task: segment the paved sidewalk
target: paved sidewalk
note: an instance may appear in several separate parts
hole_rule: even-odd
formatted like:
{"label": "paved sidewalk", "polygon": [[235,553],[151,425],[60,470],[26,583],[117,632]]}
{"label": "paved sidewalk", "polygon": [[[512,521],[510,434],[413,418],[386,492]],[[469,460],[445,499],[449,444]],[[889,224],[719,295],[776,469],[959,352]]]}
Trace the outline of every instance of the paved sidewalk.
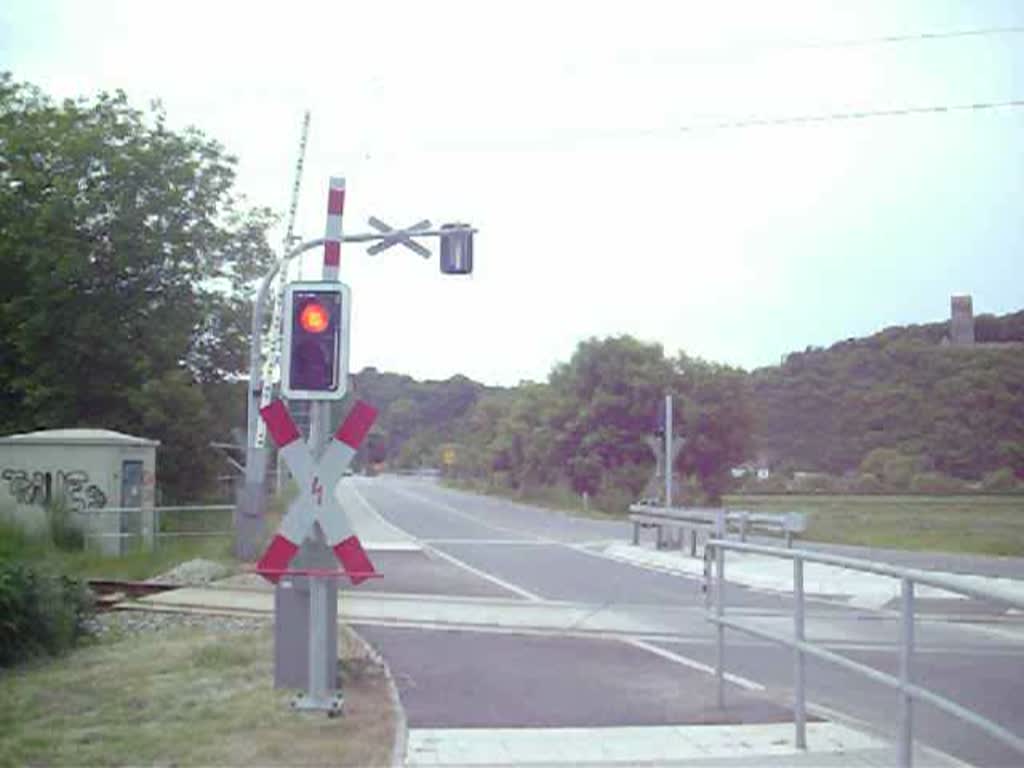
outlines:
{"label": "paved sidewalk", "polygon": [[[806,563],[804,569],[804,591],[808,596],[841,598],[853,607],[876,609],[884,607],[899,597],[901,586],[899,579],[816,563]],[[760,590],[791,593],[793,565],[789,559],[729,551],[726,556],[726,575],[729,582]],[[680,550],[658,550],[652,545],[614,542],[600,550],[603,555],[619,561],[668,573],[703,578],[704,561]],[[944,573],[943,575],[968,585],[993,587],[1024,600],[1024,580],[1000,577]],[[916,596],[921,599],[966,600],[962,595],[919,584],[915,589]]]}
{"label": "paved sidewalk", "polygon": [[[410,766],[453,766],[591,765],[724,766],[817,766],[821,768],[872,767],[887,768],[896,764],[897,757],[891,745],[837,723],[821,722],[807,724],[807,750],[796,749],[793,724],[776,723],[738,726],[709,725],[595,728],[411,729],[409,735],[406,764]],[[915,766],[946,766],[957,765],[935,754],[918,749],[915,755]]]}
{"label": "paved sidewalk", "polygon": [[[757,684],[729,674],[732,701],[728,710],[716,713],[710,703],[714,681],[711,668],[633,637],[653,628],[637,617],[570,603],[531,603],[524,600],[368,593],[342,595],[340,615],[370,635],[405,631],[422,652],[406,658],[421,659],[407,669],[392,667],[404,700],[410,690],[435,702],[451,693],[455,701],[493,701],[493,705],[477,706],[478,717],[497,716],[501,727],[461,727],[468,721],[456,718],[452,727],[417,727],[416,717],[410,721],[406,762],[410,766],[551,765],[821,766],[825,768],[888,766],[895,764],[893,745],[848,726],[832,722],[808,722],[808,752],[796,750],[789,712]],[[213,588],[183,588],[149,596],[132,604],[139,609],[251,615],[272,612],[271,591]],[[565,702],[535,722],[513,716],[510,723],[536,726],[600,716],[595,727],[505,727],[511,712],[536,712],[536,697],[545,686],[558,691]],[[917,750],[915,766],[957,766],[963,764],[932,752]],[[449,660],[453,667],[432,669],[429,659],[444,660],[453,645],[463,649]],[[451,630],[440,633],[415,628],[399,629],[403,619],[413,624],[447,626]],[[620,700],[636,718],[630,726],[614,716]],[[674,609],[689,614],[706,631],[699,609]],[[505,688],[525,685],[530,692],[512,695]],[[474,630],[454,643],[459,625]],[[740,721],[720,725],[727,712]],[[561,660],[550,652],[553,645],[561,645]],[[567,703],[575,701],[582,707],[575,715]],[[466,680],[455,681],[464,666]],[[380,646],[387,661],[388,643]],[[481,667],[468,663],[477,656]]]}

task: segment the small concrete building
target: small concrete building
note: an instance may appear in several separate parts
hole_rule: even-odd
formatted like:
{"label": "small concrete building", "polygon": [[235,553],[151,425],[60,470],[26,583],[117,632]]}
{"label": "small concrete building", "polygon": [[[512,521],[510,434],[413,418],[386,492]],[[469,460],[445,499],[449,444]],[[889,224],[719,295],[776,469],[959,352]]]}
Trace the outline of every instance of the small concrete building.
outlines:
{"label": "small concrete building", "polygon": [[46,506],[52,502],[63,501],[85,534],[87,545],[109,554],[120,554],[141,543],[149,546],[153,544],[156,477],[156,441],[101,429],[57,429],[0,437],[0,513],[13,513],[14,517],[29,528],[40,528],[46,525]]}

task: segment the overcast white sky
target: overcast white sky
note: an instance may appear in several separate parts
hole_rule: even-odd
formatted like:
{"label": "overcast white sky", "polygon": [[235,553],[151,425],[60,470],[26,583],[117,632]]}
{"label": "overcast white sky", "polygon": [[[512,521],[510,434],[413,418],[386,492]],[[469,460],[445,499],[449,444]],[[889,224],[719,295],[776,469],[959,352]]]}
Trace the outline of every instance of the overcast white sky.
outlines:
{"label": "overcast white sky", "polygon": [[[364,231],[369,214],[399,226],[421,219],[470,221],[478,228],[475,275],[451,278],[405,249],[370,257],[355,244],[343,248],[342,277],[354,289],[353,370],[367,365],[434,379],[460,372],[492,384],[542,378],[585,337],[627,333],[696,355],[749,368],[776,363],[785,353],[901,324],[946,319],[951,293],[973,293],[976,312],[1002,313],[1024,308],[1024,109],[1016,108],[761,128],[678,130],[720,120],[1024,99],[1024,32],[884,44],[811,45],[884,36],[1024,26],[1024,3],[1016,1],[829,2],[329,2],[131,2],[8,0],[0,10],[0,66],[60,97],[123,88],[139,107],[159,97],[173,125],[196,125],[239,157],[239,188],[255,203],[287,209],[303,109],[313,113],[297,230],[305,238],[322,237],[328,177],[347,177],[346,232]],[[319,253],[303,273],[314,278]]]}

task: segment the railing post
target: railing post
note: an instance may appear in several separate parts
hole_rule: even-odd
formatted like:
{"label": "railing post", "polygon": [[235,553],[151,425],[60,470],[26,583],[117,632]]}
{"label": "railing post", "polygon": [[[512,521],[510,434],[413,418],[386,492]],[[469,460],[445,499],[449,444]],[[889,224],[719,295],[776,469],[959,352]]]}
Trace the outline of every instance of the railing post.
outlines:
{"label": "railing post", "polygon": [[899,749],[899,764],[901,768],[911,768],[913,757],[913,699],[907,689],[912,681],[912,666],[914,646],[914,582],[905,576],[902,580],[900,668]]}
{"label": "railing post", "polygon": [[715,608],[716,616],[719,620],[716,624],[716,671],[717,705],[719,709],[724,709],[725,705],[724,675],[725,651],[725,626],[719,621],[724,617],[725,597],[724,558],[724,549],[720,546],[715,546],[716,570],[716,603]]}
{"label": "railing post", "polygon": [[[794,694],[795,698],[794,711],[795,737],[797,748],[806,750],[806,710],[805,687],[805,660],[803,651],[798,645],[795,649],[794,662]],[[794,609],[794,632],[796,643],[803,644],[805,637],[804,603],[803,561],[798,557],[793,559]]]}
{"label": "railing post", "polygon": [[159,507],[153,507],[153,524],[152,547],[152,551],[156,551],[159,550],[160,542],[160,511]]}

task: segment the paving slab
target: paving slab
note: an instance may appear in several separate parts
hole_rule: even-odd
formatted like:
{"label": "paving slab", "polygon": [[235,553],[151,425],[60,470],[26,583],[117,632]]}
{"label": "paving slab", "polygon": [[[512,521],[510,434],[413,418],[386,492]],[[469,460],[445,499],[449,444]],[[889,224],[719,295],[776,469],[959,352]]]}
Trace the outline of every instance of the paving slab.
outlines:
{"label": "paving slab", "polygon": [[[359,591],[339,594],[339,616],[354,624],[392,623],[490,629],[531,630],[549,633],[580,634],[584,633],[647,636],[676,635],[683,630],[689,638],[710,638],[711,629],[699,608],[624,607],[561,602],[531,602],[515,598],[467,597]],[[273,608],[273,592],[267,589],[228,589],[214,586],[181,588],[144,597],[134,603],[137,607],[170,610],[197,610],[219,612],[270,613]]]}
{"label": "paving slab", "polygon": [[[877,738],[834,722],[812,722],[807,725],[807,750],[796,748],[793,725],[781,723],[722,726],[711,725],[586,728],[463,728],[441,729],[414,728],[409,731],[406,762],[409,766],[602,765],[769,766],[819,766],[823,768],[893,766],[897,758],[892,746]],[[955,765],[950,761],[920,748],[915,755],[915,766]]]}

